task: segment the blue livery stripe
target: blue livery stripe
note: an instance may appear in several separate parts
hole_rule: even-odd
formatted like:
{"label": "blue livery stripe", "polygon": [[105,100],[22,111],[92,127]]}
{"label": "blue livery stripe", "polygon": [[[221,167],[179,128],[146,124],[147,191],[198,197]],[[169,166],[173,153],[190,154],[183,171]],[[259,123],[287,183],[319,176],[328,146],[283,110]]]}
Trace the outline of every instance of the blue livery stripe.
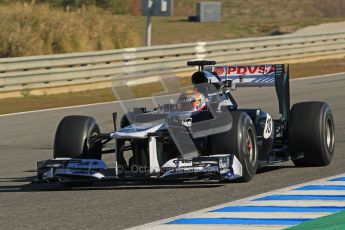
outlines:
{"label": "blue livery stripe", "polygon": [[318,212],[336,212],[340,211],[345,210],[345,206],[317,206],[313,207],[313,206],[308,207],[298,206],[230,206],[226,207],[210,211],[208,212],[313,212],[311,213]]}
{"label": "blue livery stripe", "polygon": [[341,201],[345,201],[345,195],[271,195],[269,196],[262,197],[260,198],[254,199],[254,201],[258,201],[275,200],[328,200]]}
{"label": "blue livery stripe", "polygon": [[296,225],[301,223],[312,219],[308,218],[257,218],[182,218],[166,223],[167,224],[198,224],[213,225],[222,224],[222,225],[226,224],[231,225],[231,224],[242,225]]}
{"label": "blue livery stripe", "polygon": [[337,177],[339,178],[334,178],[327,181],[345,181],[345,177]]}
{"label": "blue livery stripe", "polygon": [[345,185],[306,185],[308,186],[305,186],[298,188],[292,190],[345,190]]}

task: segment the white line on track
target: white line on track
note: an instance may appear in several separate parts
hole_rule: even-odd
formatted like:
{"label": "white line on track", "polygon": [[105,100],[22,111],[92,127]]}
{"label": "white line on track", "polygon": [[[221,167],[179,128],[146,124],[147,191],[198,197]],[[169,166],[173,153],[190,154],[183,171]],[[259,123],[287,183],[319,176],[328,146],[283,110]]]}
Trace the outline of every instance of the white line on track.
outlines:
{"label": "white line on track", "polygon": [[[30,114],[28,113],[44,112],[57,110],[70,109],[75,108],[79,108],[91,106],[104,105],[115,103],[119,102],[117,101],[114,101],[110,102],[105,102],[95,103],[80,105],[70,106],[54,108],[38,110],[21,112],[16,113],[12,113],[0,115],[0,117],[12,116],[17,115]],[[323,75],[308,77],[299,78],[295,79],[291,79],[290,81],[296,81],[314,79],[326,77],[330,77],[340,75],[344,75],[345,73],[345,72],[341,72],[339,73],[327,74]],[[133,99],[130,101],[142,100],[152,98],[150,97],[143,97],[145,98],[139,98]]]}
{"label": "white line on track", "polygon": [[[272,212],[208,212],[199,216],[199,218],[254,218],[252,217],[259,218],[272,218]],[[275,218],[299,218],[301,217],[301,213],[295,212],[275,212],[274,215]],[[329,213],[323,213],[319,212],[315,213],[309,212],[311,213],[303,213],[303,217],[308,218],[316,218],[327,215]]]}

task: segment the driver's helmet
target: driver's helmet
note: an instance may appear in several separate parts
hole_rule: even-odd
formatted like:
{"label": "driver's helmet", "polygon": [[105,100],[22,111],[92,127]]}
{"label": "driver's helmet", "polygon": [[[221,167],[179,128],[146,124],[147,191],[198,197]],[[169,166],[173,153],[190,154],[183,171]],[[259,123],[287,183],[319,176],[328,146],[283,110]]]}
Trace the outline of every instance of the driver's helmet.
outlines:
{"label": "driver's helmet", "polygon": [[206,98],[203,94],[199,92],[194,90],[193,92],[183,93],[179,96],[177,103],[178,109],[180,111],[200,111],[206,108]]}

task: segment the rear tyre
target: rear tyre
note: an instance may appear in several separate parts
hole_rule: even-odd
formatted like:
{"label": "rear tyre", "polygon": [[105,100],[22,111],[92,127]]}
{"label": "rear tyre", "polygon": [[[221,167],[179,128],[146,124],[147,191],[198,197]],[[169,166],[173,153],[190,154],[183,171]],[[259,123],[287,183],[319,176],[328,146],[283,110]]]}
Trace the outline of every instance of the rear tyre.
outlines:
{"label": "rear tyre", "polygon": [[290,114],[290,120],[288,132],[289,132],[289,144],[290,154],[295,157],[303,153],[303,158],[293,160],[295,166],[302,167],[321,166],[325,166],[331,163],[334,153],[335,132],[333,114],[328,104],[324,102],[303,102],[293,105]]}
{"label": "rear tyre", "polygon": [[61,158],[65,157],[69,158],[90,159],[101,159],[102,145],[101,141],[95,137],[99,136],[100,132],[99,126],[94,118],[86,116],[68,116],[63,118],[59,124],[55,136],[54,147],[54,151],[53,158]]}
{"label": "rear tyre", "polygon": [[236,111],[231,113],[232,119],[232,128],[225,132],[210,136],[210,150],[211,154],[234,154],[238,159],[242,165],[242,171],[243,177],[238,180],[244,182],[250,181],[256,173],[258,165],[257,163],[258,155],[257,144],[257,140],[255,128],[249,115],[243,112]]}

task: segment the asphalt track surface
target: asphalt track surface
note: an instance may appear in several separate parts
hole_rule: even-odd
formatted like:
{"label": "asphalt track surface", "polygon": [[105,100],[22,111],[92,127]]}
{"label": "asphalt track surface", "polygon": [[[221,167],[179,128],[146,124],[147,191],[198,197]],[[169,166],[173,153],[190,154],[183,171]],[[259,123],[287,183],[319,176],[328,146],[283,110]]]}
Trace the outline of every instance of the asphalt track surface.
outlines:
{"label": "asphalt track surface", "polygon": [[[37,161],[51,157],[55,129],[63,116],[74,114],[90,115],[96,117],[103,131],[110,131],[112,127],[111,112],[121,110],[118,103],[110,103],[4,116],[0,116],[0,228],[12,229],[122,229],[182,214],[285,187],[345,172],[345,159],[344,155],[345,139],[345,73],[329,76],[291,81],[292,103],[311,100],[318,100],[327,101],[333,109],[336,127],[336,147],[335,158],[329,167],[299,168],[294,167],[291,162],[262,169],[251,182],[223,184],[205,182],[181,184],[151,184],[147,183],[135,184],[117,184],[113,183],[97,184],[92,187],[67,188],[59,185],[31,185],[30,181],[34,178]],[[276,116],[277,102],[273,87],[260,89],[248,88],[238,90],[234,95],[237,100],[242,107],[248,107],[261,108]],[[112,166],[112,155],[106,155],[105,159]],[[135,101],[142,106],[146,102]]]}

